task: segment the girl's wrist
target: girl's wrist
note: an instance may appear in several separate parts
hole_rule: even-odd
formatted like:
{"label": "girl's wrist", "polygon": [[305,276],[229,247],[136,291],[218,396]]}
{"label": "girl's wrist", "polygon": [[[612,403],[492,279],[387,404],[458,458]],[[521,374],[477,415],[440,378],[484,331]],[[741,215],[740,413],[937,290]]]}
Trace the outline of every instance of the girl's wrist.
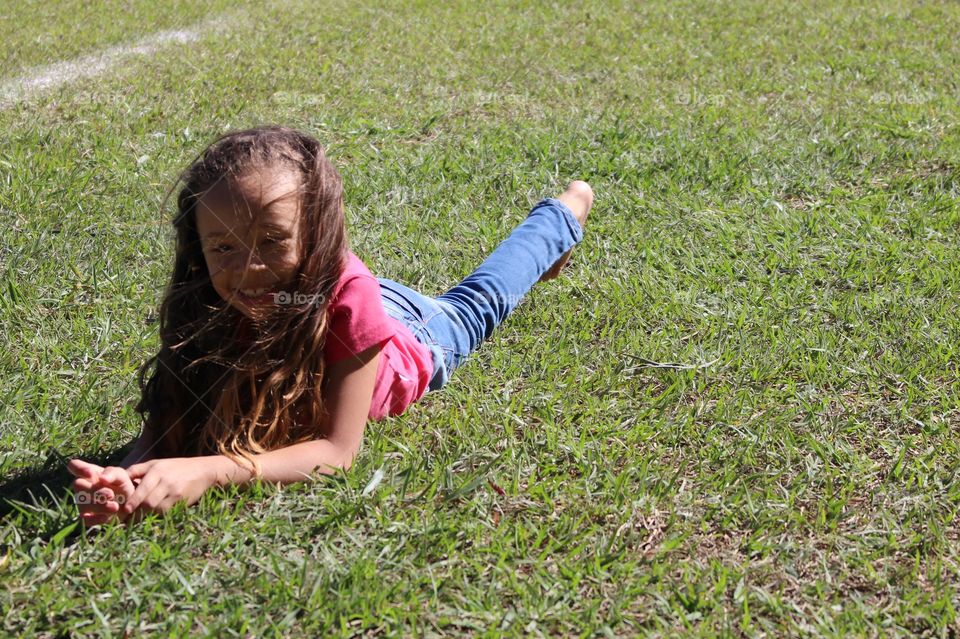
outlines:
{"label": "girl's wrist", "polygon": [[242,467],[225,455],[216,455],[201,458],[210,472],[209,478],[210,486],[218,486],[222,487],[231,484],[238,484],[247,483],[252,477],[252,472],[247,469]]}

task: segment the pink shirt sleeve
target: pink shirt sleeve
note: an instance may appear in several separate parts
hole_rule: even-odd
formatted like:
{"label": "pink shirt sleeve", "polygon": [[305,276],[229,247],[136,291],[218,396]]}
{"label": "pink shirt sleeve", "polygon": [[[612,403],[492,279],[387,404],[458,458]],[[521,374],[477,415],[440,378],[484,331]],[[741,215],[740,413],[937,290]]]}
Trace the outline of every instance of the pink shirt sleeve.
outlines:
{"label": "pink shirt sleeve", "polygon": [[343,281],[338,293],[334,295],[328,308],[330,316],[324,351],[325,360],[328,365],[365,350],[376,344],[381,345],[396,333],[396,325],[385,312],[382,301],[379,283],[372,275],[345,273]]}

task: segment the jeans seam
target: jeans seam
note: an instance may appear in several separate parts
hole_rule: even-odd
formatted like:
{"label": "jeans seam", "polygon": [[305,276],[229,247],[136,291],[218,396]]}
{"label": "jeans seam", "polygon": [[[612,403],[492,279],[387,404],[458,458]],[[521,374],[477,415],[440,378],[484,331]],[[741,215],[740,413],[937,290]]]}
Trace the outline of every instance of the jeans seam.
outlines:
{"label": "jeans seam", "polygon": [[436,310],[430,315],[422,320],[423,325],[426,327],[428,323],[438,316],[442,314],[443,312],[441,309]]}

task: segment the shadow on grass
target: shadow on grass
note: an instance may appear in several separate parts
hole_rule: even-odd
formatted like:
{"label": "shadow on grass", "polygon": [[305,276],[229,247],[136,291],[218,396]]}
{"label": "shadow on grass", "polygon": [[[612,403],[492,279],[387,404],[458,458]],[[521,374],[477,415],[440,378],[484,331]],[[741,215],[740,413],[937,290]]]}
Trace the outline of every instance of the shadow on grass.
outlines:
{"label": "shadow on grass", "polygon": [[[70,458],[64,456],[51,447],[45,460],[39,468],[28,469],[13,477],[0,479],[0,521],[4,520],[12,513],[55,509],[60,500],[65,496],[72,493],[72,482],[74,477],[67,469],[66,465]],[[49,541],[60,534],[76,520],[76,513],[70,513],[70,519],[48,522],[42,529],[21,528],[19,532]],[[105,455],[97,456],[77,455],[82,459],[101,466],[117,465],[133,447],[135,440]],[[80,535],[81,526],[77,526],[69,534],[59,537],[65,539]]]}

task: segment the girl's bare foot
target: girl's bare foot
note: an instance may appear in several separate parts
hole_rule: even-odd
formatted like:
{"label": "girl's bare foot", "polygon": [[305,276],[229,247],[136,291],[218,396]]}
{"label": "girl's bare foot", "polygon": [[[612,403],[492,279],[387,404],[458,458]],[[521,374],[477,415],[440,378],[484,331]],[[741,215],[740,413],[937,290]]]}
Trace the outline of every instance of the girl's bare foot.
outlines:
{"label": "girl's bare foot", "polygon": [[[585,227],[586,220],[593,203],[593,190],[585,181],[572,181],[563,193],[556,198],[569,207],[582,228]],[[540,277],[539,281],[546,281],[557,277],[571,256],[573,248],[567,251]]]}

